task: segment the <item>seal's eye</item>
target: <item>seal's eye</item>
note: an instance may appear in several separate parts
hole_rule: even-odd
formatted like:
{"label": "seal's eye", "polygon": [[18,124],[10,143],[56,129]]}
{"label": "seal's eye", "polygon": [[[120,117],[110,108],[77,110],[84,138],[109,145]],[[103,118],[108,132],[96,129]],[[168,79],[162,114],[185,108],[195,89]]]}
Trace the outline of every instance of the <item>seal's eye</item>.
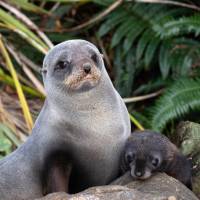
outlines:
{"label": "seal's eye", "polygon": [[98,62],[98,59],[96,53],[94,53],[91,55],[91,59],[96,63]]}
{"label": "seal's eye", "polygon": [[158,167],[159,161],[159,159],[157,158],[152,158],[152,161],[151,162],[154,167]]}
{"label": "seal's eye", "polygon": [[133,152],[129,152],[125,155],[125,159],[127,163],[131,163],[135,158],[135,154]]}
{"label": "seal's eye", "polygon": [[69,62],[67,61],[59,61],[56,66],[55,69],[56,70],[62,70],[69,66]]}

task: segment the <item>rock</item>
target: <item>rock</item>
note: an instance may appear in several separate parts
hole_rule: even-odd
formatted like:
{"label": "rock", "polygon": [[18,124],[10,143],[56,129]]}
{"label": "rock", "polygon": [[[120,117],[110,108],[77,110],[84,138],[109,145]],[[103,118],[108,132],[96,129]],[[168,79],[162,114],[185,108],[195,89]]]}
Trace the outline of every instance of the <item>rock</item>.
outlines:
{"label": "rock", "polygon": [[187,156],[194,155],[198,153],[200,153],[200,124],[199,124],[192,122],[187,121],[185,122],[181,122],[178,126],[176,130],[176,134],[181,142],[181,143],[180,147],[183,154]]}
{"label": "rock", "polygon": [[127,180],[130,180],[131,178],[128,172],[126,174],[115,181],[111,184],[116,183],[121,185],[125,185],[129,188],[135,189],[143,194],[154,195],[155,200],[159,199],[159,200],[163,198],[166,199],[174,197],[178,200],[179,199],[184,200],[199,199],[194,195],[195,194],[191,191],[184,185],[177,180],[172,177],[171,177],[164,173],[156,173],[155,175],[148,179],[144,181],[140,181],[136,180],[131,182],[127,184]]}
{"label": "rock", "polygon": [[[93,187],[86,190],[80,193],[72,195],[70,195],[63,193],[56,193],[48,195],[45,197],[37,200],[109,200],[122,200],[120,199],[127,200],[134,200],[138,199],[143,200],[148,200],[147,195],[143,195],[142,193],[124,186],[114,186],[108,185],[110,186],[105,186]],[[151,196],[150,194],[150,198],[153,198],[152,194]]]}
{"label": "rock", "polygon": [[[64,193],[56,193],[47,195],[47,196],[36,200],[198,200],[198,198],[188,189],[181,183],[173,178],[168,176],[165,174],[159,173],[155,175],[149,179],[144,181],[133,181],[128,172],[126,174],[115,181],[111,184],[121,184],[119,185],[113,185],[93,187],[76,194],[71,195]],[[133,182],[129,182],[130,179]]]}
{"label": "rock", "polygon": [[181,122],[178,127],[176,131],[176,135],[177,135],[181,143],[180,147],[183,154],[187,156],[192,158],[193,174],[192,180],[193,186],[193,190],[196,195],[200,198],[200,124],[192,122],[187,121],[185,122]]}

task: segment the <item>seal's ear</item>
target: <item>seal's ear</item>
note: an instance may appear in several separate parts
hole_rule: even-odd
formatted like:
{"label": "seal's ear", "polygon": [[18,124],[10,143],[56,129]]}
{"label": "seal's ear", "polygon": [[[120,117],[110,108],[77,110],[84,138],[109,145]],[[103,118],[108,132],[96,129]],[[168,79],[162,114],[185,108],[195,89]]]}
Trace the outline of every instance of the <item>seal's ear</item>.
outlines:
{"label": "seal's ear", "polygon": [[40,73],[44,75],[48,72],[47,71],[46,69],[40,69]]}
{"label": "seal's ear", "polygon": [[47,69],[40,69],[40,73],[42,74],[43,78],[46,78]]}

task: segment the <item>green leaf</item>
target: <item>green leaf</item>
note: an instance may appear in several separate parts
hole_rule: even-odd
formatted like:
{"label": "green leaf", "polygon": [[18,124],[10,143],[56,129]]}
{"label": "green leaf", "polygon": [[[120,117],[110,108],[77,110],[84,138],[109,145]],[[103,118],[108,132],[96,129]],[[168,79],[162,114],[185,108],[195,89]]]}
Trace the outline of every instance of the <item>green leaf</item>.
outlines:
{"label": "green leaf", "polygon": [[11,154],[12,148],[12,144],[10,140],[4,135],[2,130],[0,128],[0,158],[2,158],[4,156],[9,154],[10,152]]}
{"label": "green leaf", "polygon": [[[12,130],[8,128],[8,127],[1,123],[0,124],[0,134],[2,132],[4,135],[4,137],[7,136],[5,137],[9,139],[9,145],[11,140],[15,145],[17,147],[18,147],[22,144],[21,143],[19,140],[12,131]],[[1,138],[0,140],[1,142]]]}

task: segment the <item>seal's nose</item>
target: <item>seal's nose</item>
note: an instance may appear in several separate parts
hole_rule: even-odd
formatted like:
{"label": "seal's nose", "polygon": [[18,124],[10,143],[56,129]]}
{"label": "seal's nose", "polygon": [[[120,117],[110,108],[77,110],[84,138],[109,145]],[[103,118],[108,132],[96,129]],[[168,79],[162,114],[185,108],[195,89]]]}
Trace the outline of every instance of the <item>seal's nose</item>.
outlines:
{"label": "seal's nose", "polygon": [[91,70],[91,66],[92,67],[90,63],[84,63],[83,65],[83,69],[86,74],[89,74]]}

